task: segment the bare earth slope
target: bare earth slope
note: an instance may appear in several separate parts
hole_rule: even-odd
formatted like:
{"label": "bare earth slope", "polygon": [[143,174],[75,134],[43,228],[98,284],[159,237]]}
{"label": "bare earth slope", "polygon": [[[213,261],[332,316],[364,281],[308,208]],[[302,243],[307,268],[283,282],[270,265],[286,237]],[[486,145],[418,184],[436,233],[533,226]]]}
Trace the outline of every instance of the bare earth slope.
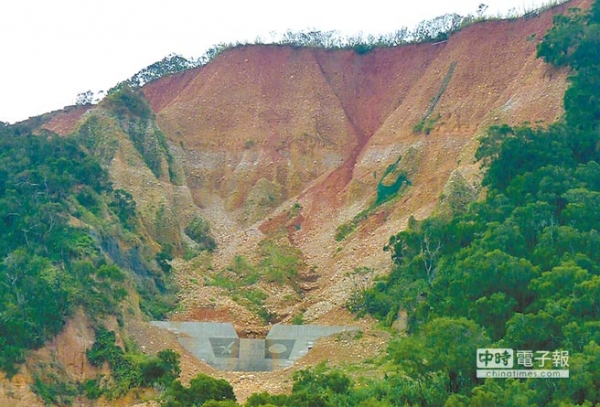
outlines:
{"label": "bare earth slope", "polygon": [[[553,13],[564,10],[564,6],[529,20],[492,21],[475,24],[452,36],[447,42],[377,49],[362,56],[353,52],[271,46],[246,46],[227,51],[205,67],[147,84],[143,91],[157,114],[157,121],[181,159],[192,197],[217,232],[220,249],[215,262],[218,267],[228,264],[235,254],[251,253],[265,232],[288,222],[289,240],[301,250],[307,263],[319,272],[318,288],[309,292],[301,305],[308,320],[318,320],[344,304],[350,292],[350,279],[344,275],[363,265],[384,273],[389,267],[388,255],[381,250],[391,234],[401,231],[410,215],[420,219],[431,214],[449,179],[459,175],[478,190],[478,172],[473,159],[477,136],[490,124],[553,123],[562,113],[562,95],[566,86],[566,72],[553,71],[535,56],[537,43],[551,25]],[[400,157],[412,184],[400,199],[377,210],[340,244],[334,240],[336,228],[372,204],[382,173]],[[292,229],[287,216],[280,215],[296,201],[303,207]],[[433,120],[429,134],[414,134],[413,127],[427,116]],[[585,2],[571,2],[571,7]]]}

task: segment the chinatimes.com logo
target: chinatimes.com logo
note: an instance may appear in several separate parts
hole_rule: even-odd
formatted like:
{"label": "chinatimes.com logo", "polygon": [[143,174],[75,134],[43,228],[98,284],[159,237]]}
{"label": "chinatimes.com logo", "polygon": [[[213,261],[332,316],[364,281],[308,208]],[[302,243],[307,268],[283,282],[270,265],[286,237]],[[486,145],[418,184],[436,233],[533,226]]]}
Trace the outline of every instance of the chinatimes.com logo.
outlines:
{"label": "chinatimes.com logo", "polygon": [[567,369],[569,365],[569,352],[564,350],[546,351],[516,350],[505,348],[486,348],[482,349],[477,349],[476,359],[477,367],[477,378],[569,378],[569,370]]}

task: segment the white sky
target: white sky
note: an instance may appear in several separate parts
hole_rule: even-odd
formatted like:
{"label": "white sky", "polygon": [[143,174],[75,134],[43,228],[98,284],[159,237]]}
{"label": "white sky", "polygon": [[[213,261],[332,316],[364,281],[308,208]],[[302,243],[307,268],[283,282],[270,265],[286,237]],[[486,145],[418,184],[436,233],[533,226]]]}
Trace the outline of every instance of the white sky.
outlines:
{"label": "white sky", "polygon": [[0,121],[14,122],[73,104],[78,92],[106,90],[145,67],[171,53],[177,53],[187,57],[199,57],[211,46],[222,42],[253,41],[258,35],[267,40],[272,32],[299,31],[307,29],[336,30],[343,35],[390,33],[404,26],[412,29],[418,22],[448,13],[474,14],[481,3],[488,5],[487,14],[495,16],[513,9],[521,12],[549,2],[541,0],[244,0],[0,0]]}

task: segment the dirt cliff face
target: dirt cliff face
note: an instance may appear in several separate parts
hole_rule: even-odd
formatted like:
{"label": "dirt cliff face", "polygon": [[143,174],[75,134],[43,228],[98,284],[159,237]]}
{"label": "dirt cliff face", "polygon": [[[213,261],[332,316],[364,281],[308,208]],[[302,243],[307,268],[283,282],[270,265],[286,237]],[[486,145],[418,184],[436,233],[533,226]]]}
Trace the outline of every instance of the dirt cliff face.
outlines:
{"label": "dirt cliff face", "polygon": [[[391,234],[401,231],[410,215],[420,219],[432,213],[449,179],[463,179],[476,193],[480,174],[473,158],[477,138],[490,124],[550,124],[562,115],[562,96],[566,87],[566,72],[553,70],[535,57],[537,44],[551,25],[553,15],[573,6],[586,7],[587,0],[573,1],[528,20],[520,19],[484,22],[471,25],[444,42],[377,49],[362,56],[354,52],[272,46],[245,46],[226,51],[206,66],[153,82],[142,89],[157,115],[157,121],[180,158],[194,202],[216,228],[222,248],[235,244],[242,252],[245,246],[235,239],[257,225],[264,232],[286,218],[276,216],[295,202],[302,204],[302,211],[289,237],[327,277],[363,265],[386,267],[387,261],[381,249]],[[352,218],[374,201],[377,185],[387,168],[400,158],[411,184],[397,204],[366,220],[341,246],[333,239],[336,227]],[[414,126],[425,123],[426,131],[415,135]]]}
{"label": "dirt cliff face", "polygon": [[[565,86],[565,73],[551,71],[542,61],[535,58],[535,46],[551,23],[553,12],[529,20],[493,21],[475,24],[452,36],[448,42],[379,49],[361,56],[351,51],[331,51],[316,49],[298,49],[281,46],[248,46],[227,51],[205,67],[154,82],[143,89],[158,117],[158,123],[174,145],[181,148],[188,182],[198,205],[209,206],[214,193],[223,200],[228,211],[239,215],[236,220],[257,221],[265,215],[252,210],[257,202],[275,208],[284,201],[302,194],[318,177],[326,177],[317,183],[331,191],[325,198],[338,206],[347,204],[347,198],[335,199],[355,179],[368,187],[360,191],[365,197],[372,193],[376,178],[372,173],[387,168],[408,145],[422,142],[428,152],[444,143],[456,151],[432,158],[444,162],[442,170],[429,174],[442,183],[448,178],[448,172],[456,168],[457,152],[483,128],[494,123],[552,123],[561,113],[561,99]],[[428,136],[414,135],[412,129],[428,113],[435,121]],[[439,184],[432,192],[442,191]]]}

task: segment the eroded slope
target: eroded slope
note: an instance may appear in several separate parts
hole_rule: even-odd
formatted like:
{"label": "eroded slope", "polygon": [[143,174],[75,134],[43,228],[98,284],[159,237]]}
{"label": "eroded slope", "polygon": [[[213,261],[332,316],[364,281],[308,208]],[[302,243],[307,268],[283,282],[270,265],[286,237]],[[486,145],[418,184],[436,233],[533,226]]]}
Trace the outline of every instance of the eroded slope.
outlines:
{"label": "eroded slope", "polygon": [[[280,226],[288,230],[288,243],[300,248],[307,267],[317,271],[320,277],[295,308],[303,310],[307,320],[315,320],[344,305],[356,282],[347,276],[363,265],[382,273],[389,267],[388,255],[381,250],[390,235],[405,227],[408,217],[424,218],[433,211],[443,190],[450,194],[448,179],[465,181],[475,196],[478,190],[478,171],[473,159],[477,136],[490,124],[551,123],[561,115],[566,73],[552,70],[535,57],[537,43],[551,23],[553,14],[564,10],[564,6],[529,20],[520,19],[477,23],[452,36],[447,42],[378,49],[361,56],[353,52],[271,46],[242,46],[222,54],[207,66],[148,84],[143,90],[157,114],[157,121],[181,160],[194,201],[217,231],[220,249],[213,263],[217,268],[229,264],[236,255],[254,254],[258,243]],[[396,162],[411,182],[402,197],[372,209],[383,174]],[[339,226],[352,220],[366,208],[372,208],[343,241],[334,239]],[[274,304],[282,319],[297,311]],[[300,214],[290,216],[294,202],[301,208]],[[420,123],[427,129],[418,135],[413,128]]]}

